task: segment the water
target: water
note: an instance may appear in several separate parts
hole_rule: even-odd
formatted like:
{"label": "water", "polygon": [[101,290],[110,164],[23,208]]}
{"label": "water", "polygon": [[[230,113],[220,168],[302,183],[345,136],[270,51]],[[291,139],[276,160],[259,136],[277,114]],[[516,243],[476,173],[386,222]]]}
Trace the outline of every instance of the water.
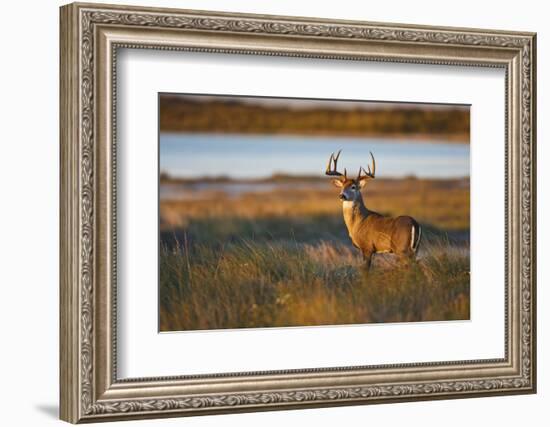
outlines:
{"label": "water", "polygon": [[163,200],[193,200],[211,197],[210,192],[220,192],[229,197],[238,197],[246,193],[269,193],[276,190],[282,191],[287,190],[323,190],[327,188],[327,182],[317,182],[252,182],[248,183],[244,182],[233,182],[197,182],[181,184],[182,183],[164,183],[160,185],[160,198]]}
{"label": "water", "polygon": [[190,134],[178,134],[162,133],[160,137],[160,170],[168,173],[172,176],[186,178],[209,176],[214,177],[224,176],[241,179],[252,178],[265,178],[277,174],[308,175],[323,175],[330,153],[342,148],[342,154],[338,163],[339,170],[343,172],[344,166],[348,171],[348,175],[356,174],[360,165],[366,167],[370,162],[369,150],[376,156],[376,177],[395,177],[414,176],[422,178],[445,178],[468,177],[470,173],[469,144],[414,140],[384,140],[369,138],[356,138],[305,136]]}

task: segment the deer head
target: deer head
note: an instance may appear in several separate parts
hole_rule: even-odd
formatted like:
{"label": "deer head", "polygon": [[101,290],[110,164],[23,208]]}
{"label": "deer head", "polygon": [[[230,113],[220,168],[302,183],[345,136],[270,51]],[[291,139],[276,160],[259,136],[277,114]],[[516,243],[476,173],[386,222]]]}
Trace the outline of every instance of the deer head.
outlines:
{"label": "deer head", "polygon": [[337,162],[341,152],[340,149],[337,154],[332,153],[329,160],[325,173],[328,176],[334,176],[338,177],[332,180],[333,185],[341,189],[338,197],[343,201],[351,201],[353,202],[361,198],[361,189],[365,187],[367,181],[375,178],[375,160],[372,152],[370,152],[372,163],[372,171],[370,166],[368,166],[366,171],[361,165],[358,174],[356,178],[348,178],[346,168],[343,174],[337,171]]}

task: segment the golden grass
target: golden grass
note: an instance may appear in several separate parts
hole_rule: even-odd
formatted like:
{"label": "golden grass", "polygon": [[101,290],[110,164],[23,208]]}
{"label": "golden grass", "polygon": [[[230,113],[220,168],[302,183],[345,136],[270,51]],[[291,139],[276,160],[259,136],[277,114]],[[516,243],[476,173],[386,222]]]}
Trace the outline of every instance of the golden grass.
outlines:
{"label": "golden grass", "polygon": [[459,253],[447,252],[444,246],[431,246],[429,253],[416,265],[399,269],[386,259],[386,267],[381,256],[376,260],[377,268],[367,275],[364,271],[359,258],[345,245],[323,243],[316,245],[267,244],[244,241],[215,249],[197,245],[190,249],[183,247],[163,248],[161,260],[161,330],[215,329],[294,326],[469,319],[469,256]]}
{"label": "golden grass", "polygon": [[465,319],[469,318],[469,187],[461,181],[408,180],[378,180],[364,193],[365,201],[372,210],[393,215],[408,214],[417,218],[424,228],[419,264],[404,268],[397,267],[391,255],[377,255],[370,273],[366,276],[359,253],[351,246],[343,221],[337,190],[329,186],[312,190],[299,189],[245,194],[233,198],[217,193],[205,193],[200,200],[161,201],[160,327],[162,331],[290,326]]}
{"label": "golden grass", "polygon": [[[315,185],[314,189],[279,190],[263,193],[247,193],[239,197],[232,198],[221,192],[211,192],[197,200],[173,200],[161,202],[161,219],[163,228],[167,229],[185,226],[194,219],[217,218],[235,218],[258,219],[270,217],[290,217],[294,218],[308,216],[341,215],[341,203],[337,198],[338,190],[326,182],[326,190]],[[419,221],[449,231],[469,229],[469,182],[461,180],[423,180],[411,178],[400,180],[378,180],[372,182],[364,192],[365,203],[369,209],[388,215],[411,215]]]}

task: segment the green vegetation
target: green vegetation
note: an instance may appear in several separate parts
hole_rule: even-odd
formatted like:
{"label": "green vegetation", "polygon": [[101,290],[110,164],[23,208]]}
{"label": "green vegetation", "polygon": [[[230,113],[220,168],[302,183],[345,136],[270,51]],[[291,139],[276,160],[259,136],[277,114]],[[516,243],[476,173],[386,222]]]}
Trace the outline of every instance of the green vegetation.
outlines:
{"label": "green vegetation", "polygon": [[280,189],[263,193],[246,193],[232,197],[214,189],[201,191],[200,196],[161,202],[160,303],[160,327],[162,331],[231,328],[465,319],[469,318],[469,187],[467,180],[406,180],[375,180],[365,192],[366,205],[380,212],[394,215],[409,214],[420,220],[424,230],[418,264],[403,268],[396,265],[391,255],[376,255],[371,272],[365,275],[360,255],[351,245],[343,221],[336,190],[326,183],[326,189]]}

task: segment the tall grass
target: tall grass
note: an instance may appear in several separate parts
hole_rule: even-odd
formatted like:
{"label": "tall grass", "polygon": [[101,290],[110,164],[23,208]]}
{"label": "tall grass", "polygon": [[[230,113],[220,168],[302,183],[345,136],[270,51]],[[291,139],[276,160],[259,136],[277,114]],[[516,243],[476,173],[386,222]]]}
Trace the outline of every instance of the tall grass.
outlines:
{"label": "tall grass", "polygon": [[164,246],[161,251],[161,331],[183,330],[290,326],[469,319],[469,256],[459,251],[451,251],[441,245],[431,245],[418,264],[403,268],[395,266],[391,258],[379,255],[371,272],[366,275],[360,259],[347,245],[323,242],[314,245],[308,244],[271,243],[244,240],[215,248],[209,245],[194,244],[191,248],[184,245]]}
{"label": "tall grass", "polygon": [[370,199],[393,215],[407,213],[419,216],[424,229],[418,263],[400,268],[391,255],[376,254],[370,273],[366,273],[360,256],[350,243],[342,218],[340,205],[334,193],[305,193],[299,190],[256,195],[246,194],[238,198],[218,197],[161,203],[162,226],[160,256],[160,327],[161,331],[320,325],[469,319],[470,310],[468,233],[469,227],[469,196],[460,189],[442,186],[439,190],[421,183],[415,186],[405,181],[394,188],[394,194],[371,192]]}

